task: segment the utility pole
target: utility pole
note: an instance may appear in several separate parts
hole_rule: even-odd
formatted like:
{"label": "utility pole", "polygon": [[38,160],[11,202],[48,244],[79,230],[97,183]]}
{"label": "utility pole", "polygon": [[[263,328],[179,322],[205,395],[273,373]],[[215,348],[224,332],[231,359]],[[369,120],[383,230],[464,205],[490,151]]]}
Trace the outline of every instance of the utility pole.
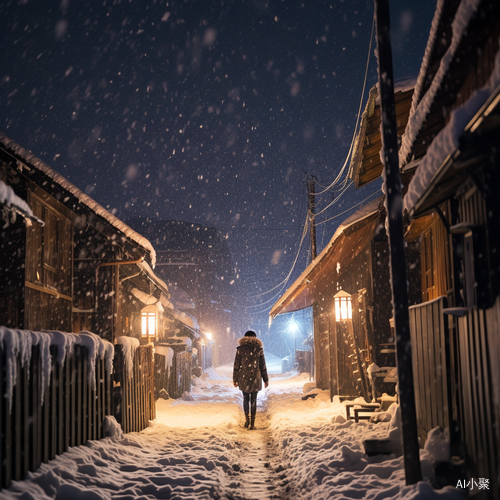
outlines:
{"label": "utility pole", "polygon": [[311,248],[311,262],[314,261],[317,255],[316,240],[315,214],[315,177],[312,175],[310,175],[308,181],[308,207],[310,226]]}
{"label": "utility pole", "polygon": [[395,330],[399,396],[402,425],[402,439],[406,484],[416,484],[421,478],[412,365],[411,340],[409,325],[408,298],[402,210],[401,177],[400,179],[394,93],[392,55],[390,37],[389,0],[375,0],[375,14],[378,58],[379,92],[382,114],[382,139],[385,170],[384,177],[389,235],[391,278]]}

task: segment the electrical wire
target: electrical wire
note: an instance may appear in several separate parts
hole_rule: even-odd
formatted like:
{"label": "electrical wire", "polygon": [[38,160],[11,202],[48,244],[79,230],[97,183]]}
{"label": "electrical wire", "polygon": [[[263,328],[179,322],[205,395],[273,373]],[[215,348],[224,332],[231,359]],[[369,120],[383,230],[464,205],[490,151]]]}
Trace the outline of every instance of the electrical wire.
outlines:
{"label": "electrical wire", "polygon": [[[354,205],[348,209],[341,213],[337,215],[326,220],[320,222],[315,225],[323,224],[329,221],[339,217],[345,214],[355,208],[363,204],[371,198],[381,193],[383,191],[380,189],[370,195],[360,202]],[[257,305],[253,306],[242,306],[251,308],[256,307],[261,307],[272,301],[275,301],[280,295],[282,291],[286,285],[285,280],[281,283],[285,283],[282,289],[271,299],[267,301]],[[260,314],[265,312],[269,312],[272,308],[274,304],[263,309],[259,311],[252,311],[256,314]],[[303,239],[300,243],[302,244]]]}
{"label": "electrical wire", "polygon": [[[339,200],[347,190],[354,183],[349,181],[349,175],[342,179],[343,174],[345,170],[352,153],[361,116],[361,112],[365,94],[367,78],[371,53],[375,22],[375,17],[373,17],[368,53],[360,102],[353,134],[349,150],[341,170],[332,183],[321,191],[315,194],[315,196],[320,196],[335,187],[340,183],[339,187],[341,191],[329,204],[318,213],[313,215],[316,217],[324,212]],[[247,306],[242,305],[240,306],[249,309],[261,307],[276,300],[286,286],[292,274],[299,257],[303,242],[308,231],[308,223],[313,214],[308,210],[298,250],[291,268],[288,274],[284,280],[273,288],[248,298],[255,298],[265,295],[279,288],[281,289],[269,299],[259,304]],[[316,224],[319,225],[329,221],[342,215],[363,202],[360,202],[341,214]],[[261,313],[270,310],[272,306],[258,312]]]}
{"label": "electrical wire", "polygon": [[315,214],[315,218],[323,213],[340,199],[347,190],[352,186],[353,182],[352,181],[347,184],[347,185],[343,187],[341,193],[336,196],[334,200],[333,200],[323,209],[319,212]]}
{"label": "electrical wire", "polygon": [[259,304],[252,305],[248,306],[242,306],[248,308],[254,308],[261,307],[267,304],[272,301],[274,301],[279,297],[281,293],[285,288],[289,281],[298,260],[304,239],[307,234],[308,230],[308,217],[306,217],[306,221],[304,227],[303,233],[300,241],[298,250],[291,268],[288,274],[284,280],[279,284],[266,292],[254,296],[252,297],[256,297],[264,295],[280,287],[280,289],[274,296],[267,300]]}
{"label": "electrical wire", "polygon": [[[371,50],[374,32],[375,22],[375,15],[372,21],[372,26],[369,44],[368,54],[367,59],[363,84],[362,92],[355,125],[353,135],[348,153],[345,160],[341,170],[337,176],[331,184],[322,191],[315,194],[319,195],[323,194],[336,186],[342,177],[349,160],[351,156],[352,152],[354,146],[357,133],[358,127],[362,112],[361,113],[363,103],[366,86],[370,58],[371,56]],[[346,178],[350,177],[348,175]]]}
{"label": "electrical wire", "polygon": [[373,193],[366,198],[360,202],[354,205],[348,209],[343,212],[323,221],[316,223],[316,226],[323,224],[341,216],[345,214],[360,205],[361,205],[371,198],[378,194],[382,192],[382,190],[380,189]]}

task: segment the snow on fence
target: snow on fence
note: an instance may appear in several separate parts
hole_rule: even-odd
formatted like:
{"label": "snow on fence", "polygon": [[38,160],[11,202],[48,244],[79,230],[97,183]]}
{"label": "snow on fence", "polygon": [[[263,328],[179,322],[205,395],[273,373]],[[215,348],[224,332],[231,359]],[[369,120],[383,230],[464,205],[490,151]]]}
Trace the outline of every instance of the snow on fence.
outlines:
{"label": "snow on fence", "polygon": [[[137,432],[149,426],[149,421],[156,418],[154,386],[154,369],[153,348],[152,344],[137,346],[132,343],[124,341],[124,337],[120,337],[120,343],[115,346],[115,354],[113,378],[115,391],[114,396],[114,416],[121,425],[124,432]],[[132,366],[130,360],[134,361]]]}
{"label": "snow on fence", "polygon": [[88,332],[77,335],[58,332],[34,332],[8,329],[0,326],[0,395],[0,461],[0,487],[7,487],[12,480],[21,480],[27,472],[36,470],[42,462],[46,462],[71,447],[83,444],[88,440],[103,438],[103,423],[105,415],[110,415],[112,408],[112,380],[111,376],[113,353],[113,345]]}
{"label": "snow on fence", "polygon": [[114,416],[122,426],[124,432],[140,431],[149,425],[149,420],[155,418],[152,344],[138,347],[132,339],[115,346],[90,332],[76,334],[57,332],[36,332],[17,330],[0,327],[0,488],[6,488],[12,480],[22,480],[28,471],[35,471],[41,463],[47,462],[70,447],[84,444],[88,441],[104,438],[106,416]]}
{"label": "snow on fence", "polygon": [[192,353],[188,351],[178,351],[185,346],[179,344],[173,344],[173,346],[161,345],[155,347],[154,361],[155,367],[155,398],[163,397],[160,394],[164,389],[170,398],[178,399],[186,392],[190,392],[191,388],[191,377],[193,368]]}

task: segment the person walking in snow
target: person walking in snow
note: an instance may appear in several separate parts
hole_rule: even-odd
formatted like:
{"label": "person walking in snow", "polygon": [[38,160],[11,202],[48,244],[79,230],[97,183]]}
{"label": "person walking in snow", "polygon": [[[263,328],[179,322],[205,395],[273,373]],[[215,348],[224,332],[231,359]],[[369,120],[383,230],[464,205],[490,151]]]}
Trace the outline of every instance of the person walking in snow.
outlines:
{"label": "person walking in snow", "polygon": [[[262,389],[262,379],[266,388],[269,386],[269,379],[264,354],[262,341],[258,339],[254,331],[247,331],[244,336],[239,341],[239,346],[237,347],[233,370],[233,380],[234,386],[239,388],[243,393],[244,398],[243,403],[243,407],[245,415],[245,428],[254,429],[257,401],[257,392]],[[249,418],[249,409],[251,409],[251,418]]]}

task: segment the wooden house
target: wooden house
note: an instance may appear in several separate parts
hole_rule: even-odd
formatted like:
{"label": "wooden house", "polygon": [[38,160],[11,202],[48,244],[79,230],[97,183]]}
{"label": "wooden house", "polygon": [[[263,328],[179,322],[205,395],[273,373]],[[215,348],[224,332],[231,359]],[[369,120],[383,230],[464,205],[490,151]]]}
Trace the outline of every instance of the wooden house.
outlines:
{"label": "wooden house", "polygon": [[488,478],[491,498],[499,498],[500,432],[500,372],[497,365],[500,354],[500,308],[499,251],[500,210],[494,192],[499,181],[500,153],[497,146],[500,129],[500,5],[497,1],[478,1],[474,11],[467,2],[447,1],[439,3],[415,92],[407,130],[402,139],[400,158],[402,168],[414,161],[420,163],[403,202],[411,221],[406,236],[407,241],[419,242],[421,258],[421,303],[410,309],[410,326],[412,337],[414,378],[418,428],[422,435],[437,426],[450,430],[452,456],[466,461],[470,478]]}
{"label": "wooden house", "polygon": [[[235,276],[228,245],[226,239],[216,228],[190,222],[161,220],[139,220],[130,220],[130,225],[140,232],[152,242],[157,253],[155,273],[168,284],[171,295],[171,302],[180,310],[187,314],[193,309],[196,313],[196,318],[201,330],[213,333],[215,343],[220,347],[215,352],[217,359],[223,345],[233,342],[234,321],[232,312],[234,301],[233,289]],[[177,335],[190,335],[188,331],[183,333],[179,331]],[[178,329],[183,330],[182,325],[178,324]]]}
{"label": "wooden house", "polygon": [[156,255],[151,243],[93,200],[35,156],[4,135],[0,133],[0,180],[28,205],[33,217],[41,222],[27,226],[21,218],[1,229],[0,295],[2,303],[0,310],[0,324],[10,327],[34,330],[57,330],[71,332],[89,330],[112,342],[119,336],[138,337],[143,344],[155,341],[172,334],[179,325],[195,331],[199,329],[195,319],[177,310],[171,302],[168,287],[153,271]]}
{"label": "wooden house", "polygon": [[[317,387],[330,390],[332,394],[344,396],[364,396],[367,401],[380,395],[381,391],[390,392],[395,390],[395,379],[387,376],[390,367],[395,367],[395,353],[393,332],[391,328],[392,309],[389,270],[389,254],[385,223],[385,209],[382,197],[371,202],[342,223],[329,243],[321,253],[271,309],[271,317],[312,306],[314,327],[314,362]],[[376,86],[371,88],[351,157],[350,176],[358,189],[380,177],[383,167],[380,157],[381,141],[380,132],[381,114]],[[398,133],[403,134],[409,116],[415,80],[410,78],[399,81],[395,84],[395,97]],[[343,291],[350,295],[353,318],[348,321],[338,321],[339,311],[335,312],[335,303],[341,304]],[[412,266],[409,278],[412,284],[418,280],[418,266]],[[419,256],[411,244],[407,249],[409,259],[414,261]],[[368,374],[368,368],[372,363],[381,369],[379,376]],[[416,297],[411,293],[411,300],[416,301]],[[410,292],[417,288],[412,286]]]}
{"label": "wooden house", "polygon": [[[367,370],[371,363],[394,366],[395,360],[385,345],[393,342],[389,321],[392,315],[390,301],[388,244],[384,226],[385,212],[383,208],[383,199],[379,197],[345,220],[336,231],[330,242],[272,308],[270,312],[271,317],[313,306],[315,376],[317,388],[330,390],[332,395],[356,397],[363,396],[368,400],[372,398],[372,390]],[[373,307],[379,300],[383,307]]]}

